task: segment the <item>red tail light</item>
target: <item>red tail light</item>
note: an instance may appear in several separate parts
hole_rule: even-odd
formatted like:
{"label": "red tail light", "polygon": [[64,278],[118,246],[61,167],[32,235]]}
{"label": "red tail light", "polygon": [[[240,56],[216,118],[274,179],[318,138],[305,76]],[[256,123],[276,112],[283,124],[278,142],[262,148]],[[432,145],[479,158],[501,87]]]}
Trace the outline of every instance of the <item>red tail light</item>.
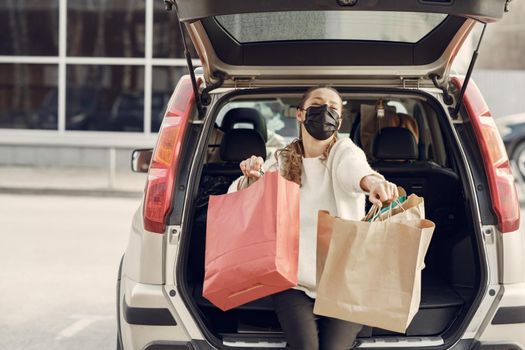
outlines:
{"label": "red tail light", "polygon": [[159,233],[164,233],[166,217],[171,210],[173,186],[175,182],[177,166],[179,162],[181,149],[188,123],[189,118],[195,103],[195,98],[190,77],[185,76],[180,79],[168,105],[167,111],[162,122],[159,132],[159,136],[152,159],[149,170],[146,188],[143,211],[144,223],[144,228],[149,231]]}
{"label": "red tail light", "polygon": [[[512,175],[510,163],[502,140],[488,107],[474,81],[470,80],[464,98],[464,105],[467,111],[482,153],[485,168],[488,178],[493,209],[497,215],[499,230],[502,232],[511,232],[519,229],[520,219],[520,211],[518,198],[513,175]],[[451,80],[459,90],[463,83],[463,79],[455,77]]]}

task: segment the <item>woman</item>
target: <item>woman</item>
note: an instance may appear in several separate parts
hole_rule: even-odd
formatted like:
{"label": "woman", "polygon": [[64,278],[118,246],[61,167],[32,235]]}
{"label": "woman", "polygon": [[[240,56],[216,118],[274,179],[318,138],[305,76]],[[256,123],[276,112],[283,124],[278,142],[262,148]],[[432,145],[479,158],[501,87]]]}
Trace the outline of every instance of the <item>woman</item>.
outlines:
{"label": "woman", "polygon": [[[305,350],[316,349],[336,350],[352,348],[362,325],[328,317],[313,315],[313,307],[316,295],[316,244],[317,216],[318,210],[328,210],[331,214],[347,219],[359,220],[365,215],[365,198],[364,193],[368,191],[370,202],[379,204],[385,201],[391,201],[398,197],[397,187],[371,168],[363,151],[348,138],[337,138],[337,131],[341,125],[343,106],[341,97],[335,89],[323,86],[311,88],[305,93],[297,110],[296,118],[300,124],[300,137],[278,152],[276,156],[282,176],[300,185],[300,229],[298,286],[272,296],[276,312],[289,348]],[[245,188],[259,179],[270,168],[276,164],[276,159],[269,159],[265,164],[262,158],[253,156],[239,163],[244,175],[232,183],[229,192]]]}

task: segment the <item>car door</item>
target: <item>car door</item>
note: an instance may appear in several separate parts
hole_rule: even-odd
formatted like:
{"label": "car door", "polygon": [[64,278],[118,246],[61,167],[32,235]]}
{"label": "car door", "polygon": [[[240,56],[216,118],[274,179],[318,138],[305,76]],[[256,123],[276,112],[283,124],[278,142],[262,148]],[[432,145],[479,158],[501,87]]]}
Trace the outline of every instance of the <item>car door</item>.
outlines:
{"label": "car door", "polygon": [[238,0],[174,0],[179,17],[185,24],[203,64],[205,78],[208,83],[221,82],[223,86],[298,84],[310,85],[312,81],[318,82],[342,83],[350,81],[368,83],[375,81],[384,85],[399,85],[401,81],[413,78],[418,79],[420,84],[431,83],[431,74],[446,80],[452,62],[464,41],[477,23],[489,23],[501,19],[508,6],[508,0],[333,0],[329,1],[273,0],[258,1]]}

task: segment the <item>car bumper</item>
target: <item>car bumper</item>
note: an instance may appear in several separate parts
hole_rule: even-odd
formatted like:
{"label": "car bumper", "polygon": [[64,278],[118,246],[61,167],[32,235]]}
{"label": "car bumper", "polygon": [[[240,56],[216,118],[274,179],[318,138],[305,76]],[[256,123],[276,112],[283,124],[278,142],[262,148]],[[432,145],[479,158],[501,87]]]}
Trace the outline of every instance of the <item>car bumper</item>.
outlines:
{"label": "car bumper", "polygon": [[490,321],[483,330],[478,339],[483,349],[525,349],[525,283],[504,284],[504,292],[498,305]]}
{"label": "car bumper", "polygon": [[[524,350],[519,344],[505,343],[483,343],[476,341],[465,341],[459,343],[451,349],[456,350]],[[215,350],[209,344],[203,341],[195,341],[188,343],[167,343],[163,342],[151,343],[144,350]]]}
{"label": "car bumper", "polygon": [[166,349],[197,349],[191,346],[191,339],[179,316],[173,307],[163,285],[141,284],[122,275],[119,288],[118,305],[121,343],[124,350],[151,349],[164,349],[167,345]]}
{"label": "car bumper", "polygon": [[[190,349],[195,350],[209,350],[214,348],[192,329],[192,321],[185,319],[190,315],[184,315],[184,323],[174,307],[179,296],[171,296],[164,285],[141,284],[123,276],[120,281],[119,304],[119,309],[120,332],[123,349],[174,350]],[[505,285],[505,291],[493,318],[477,339],[464,339],[451,348],[456,350],[525,350],[525,316],[523,312],[525,304],[525,283]]]}
{"label": "car bumper", "polygon": [[472,348],[472,350],[523,350],[523,348],[520,344],[512,343],[489,343],[477,342]]}

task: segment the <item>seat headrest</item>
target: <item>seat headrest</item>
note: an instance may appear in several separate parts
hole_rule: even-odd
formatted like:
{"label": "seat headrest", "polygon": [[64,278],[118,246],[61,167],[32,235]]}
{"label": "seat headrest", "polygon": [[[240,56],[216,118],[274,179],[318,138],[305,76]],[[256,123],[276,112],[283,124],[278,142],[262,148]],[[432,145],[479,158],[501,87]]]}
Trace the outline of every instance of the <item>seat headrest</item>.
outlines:
{"label": "seat headrest", "polygon": [[418,148],[417,143],[411,131],[405,128],[399,127],[384,127],[376,135],[373,142],[373,154],[376,159],[383,160],[414,160],[418,159]]}
{"label": "seat headrest", "polygon": [[234,108],[228,111],[225,115],[221,124],[221,128],[226,134],[229,130],[234,129],[235,124],[242,123],[248,123],[253,125],[253,129],[257,130],[262,136],[264,141],[267,142],[267,128],[265,119],[260,112],[253,108],[241,107],[238,108]]}
{"label": "seat headrest", "polygon": [[253,155],[263,157],[261,158],[266,159],[266,145],[261,135],[258,131],[251,129],[232,129],[225,133],[222,139],[220,147],[220,156],[222,160],[229,162],[239,162],[248,158]]}

